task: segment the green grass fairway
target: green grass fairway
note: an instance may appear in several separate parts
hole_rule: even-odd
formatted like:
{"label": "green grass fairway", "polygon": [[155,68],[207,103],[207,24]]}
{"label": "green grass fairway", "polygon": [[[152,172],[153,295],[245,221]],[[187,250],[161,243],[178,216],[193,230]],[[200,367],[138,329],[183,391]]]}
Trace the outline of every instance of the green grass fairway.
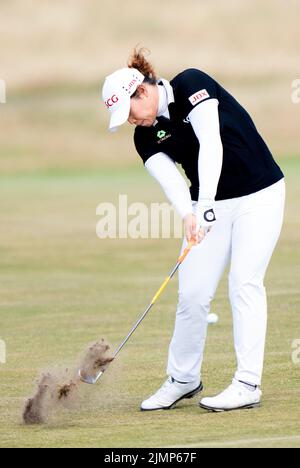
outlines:
{"label": "green grass fairway", "polygon": [[[136,169],[72,172],[13,174],[0,177],[0,338],[7,344],[7,363],[0,365],[0,447],[7,447],[255,447],[300,447],[300,366],[292,363],[292,342],[300,337],[300,240],[299,236],[300,162],[296,158],[279,160],[287,176],[288,193],[285,226],[266,279],[269,302],[269,328],[263,391],[264,396],[262,409],[213,415],[198,409],[198,398],[180,403],[175,410],[167,412],[141,413],[139,409],[140,402],[158,388],[164,380],[168,346],[172,334],[177,300],[177,278],[172,282],[149,316],[96,387],[83,386],[80,395],[81,405],[74,413],[63,412],[45,426],[24,427],[20,419],[24,400],[33,392],[35,378],[44,370],[72,365],[87,344],[104,336],[114,347],[119,344],[148,303],[177,258],[181,242],[177,240],[98,240],[95,231],[97,222],[96,207],[101,201],[116,201],[119,194],[127,193],[130,201],[163,201],[164,196],[139,163]],[[210,328],[203,371],[205,395],[217,393],[230,383],[235,366],[232,338],[232,325],[227,290],[227,280],[224,276],[212,308],[220,317],[219,324]]]}

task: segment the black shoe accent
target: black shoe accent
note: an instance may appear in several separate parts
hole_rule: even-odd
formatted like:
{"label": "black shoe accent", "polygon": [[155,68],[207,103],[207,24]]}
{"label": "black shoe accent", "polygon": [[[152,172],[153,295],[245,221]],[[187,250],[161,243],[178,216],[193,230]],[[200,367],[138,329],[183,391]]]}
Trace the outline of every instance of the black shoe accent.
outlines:
{"label": "black shoe accent", "polygon": [[219,409],[206,406],[200,403],[199,402],[199,407],[208,411],[211,412],[217,413],[234,411],[248,409],[253,409],[257,408],[261,406],[261,405],[260,401],[259,403],[255,403],[250,405],[248,405],[241,407],[230,409]]}
{"label": "black shoe accent", "polygon": [[250,383],[239,380],[239,382],[243,384],[244,386],[249,387],[253,389],[252,391],[255,391],[258,387],[257,385],[251,384]]}
{"label": "black shoe accent", "polygon": [[180,384],[187,384],[190,382],[185,382],[179,381],[177,380],[172,377],[171,378],[172,383],[176,382]]}
{"label": "black shoe accent", "polygon": [[193,391],[189,392],[181,397],[173,403],[168,407],[164,407],[153,409],[142,409],[141,407],[141,411],[145,412],[150,411],[166,410],[170,410],[174,408],[178,402],[184,399],[191,399],[199,393],[203,391],[204,387],[202,382],[200,382],[200,385],[195,389]]}

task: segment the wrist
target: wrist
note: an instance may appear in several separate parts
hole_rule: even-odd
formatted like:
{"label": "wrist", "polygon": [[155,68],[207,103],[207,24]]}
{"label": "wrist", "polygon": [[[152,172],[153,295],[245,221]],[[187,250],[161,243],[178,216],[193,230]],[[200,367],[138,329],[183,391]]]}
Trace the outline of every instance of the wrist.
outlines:
{"label": "wrist", "polygon": [[193,211],[191,209],[190,211],[186,211],[185,214],[182,215],[182,220],[185,221],[189,219],[190,217],[194,215]]}
{"label": "wrist", "polygon": [[214,207],[215,205],[215,200],[213,198],[203,197],[199,197],[198,201],[198,205],[200,206],[209,207]]}

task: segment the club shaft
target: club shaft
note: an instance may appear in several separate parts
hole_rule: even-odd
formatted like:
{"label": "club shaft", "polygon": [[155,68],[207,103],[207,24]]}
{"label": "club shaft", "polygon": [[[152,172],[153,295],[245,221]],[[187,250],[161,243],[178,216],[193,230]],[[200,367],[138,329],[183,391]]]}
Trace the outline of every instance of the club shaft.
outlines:
{"label": "club shaft", "polygon": [[137,322],[135,324],[129,333],[119,346],[114,353],[113,357],[115,358],[119,353],[128,341],[132,335],[151,310],[155,303],[167,286],[170,281],[174,276],[175,274],[195,243],[194,241],[191,241],[183,252],[178,261],[176,265],[171,272],[157,292],[149,305]]}
{"label": "club shaft", "polygon": [[138,327],[148,314],[154,305],[156,301],[166,287],[169,282],[173,277],[177,271],[180,265],[179,261],[170,274],[166,279],[161,287],[156,294],[147,308],[139,319],[135,324],[129,333],[126,337],[122,342],[114,353],[114,358],[116,357],[128,341],[132,335]]}
{"label": "club shaft", "polygon": [[115,352],[114,353],[114,358],[116,357],[128,341],[137,328],[144,319],[150,310],[152,308],[153,304],[150,304],[138,321],[136,323],[130,332],[119,346]]}
{"label": "club shaft", "polygon": [[[113,355],[114,359],[117,356],[133,334],[138,327],[148,314],[154,305],[157,300],[165,289],[170,281],[173,277],[188,254],[195,243],[191,241],[183,252],[181,256],[180,256],[176,265],[171,272],[157,292],[149,305],[142,315],[135,324],[129,333],[116,350]],[[100,371],[94,382],[95,384],[104,372],[105,371]]]}

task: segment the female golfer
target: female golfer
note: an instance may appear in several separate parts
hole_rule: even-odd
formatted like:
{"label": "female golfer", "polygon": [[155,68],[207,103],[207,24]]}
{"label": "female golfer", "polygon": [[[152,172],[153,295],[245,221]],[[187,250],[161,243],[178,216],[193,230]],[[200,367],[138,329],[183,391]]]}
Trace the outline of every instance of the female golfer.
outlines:
{"label": "female golfer", "polygon": [[[136,126],[134,137],[135,146],[150,174],[160,183],[167,197],[182,216],[186,234],[183,247],[193,238],[197,243],[179,270],[179,299],[174,334],[170,345],[167,371],[168,379],[158,391],[141,405],[142,410],[172,409],[181,399],[193,397],[202,390],[201,369],[207,331],[207,316],[219,282],[226,267],[230,261],[229,293],[234,325],[234,341],[237,360],[237,371],[231,385],[216,397],[202,399],[200,406],[211,411],[225,411],[260,406],[262,394],[260,388],[262,379],[267,322],[267,306],[264,277],[282,227],[285,201],[285,187],[284,176],[246,110],[219,84],[204,72],[197,69],[184,70],[169,82],[157,77],[143,50],[135,50],[126,68],[120,70],[107,77],[103,89],[103,99],[110,112],[110,130],[114,131],[127,121]],[[177,168],[177,164],[181,165],[191,183],[190,190]]]}

